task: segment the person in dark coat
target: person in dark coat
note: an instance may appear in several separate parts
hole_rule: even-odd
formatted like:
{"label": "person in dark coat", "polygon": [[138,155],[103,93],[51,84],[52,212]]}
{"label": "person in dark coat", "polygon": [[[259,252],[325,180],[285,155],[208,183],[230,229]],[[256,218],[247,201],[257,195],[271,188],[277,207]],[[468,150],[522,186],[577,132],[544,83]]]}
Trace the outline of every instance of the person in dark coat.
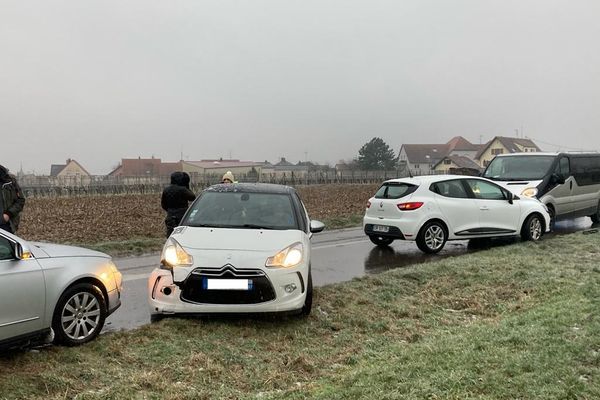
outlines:
{"label": "person in dark coat", "polygon": [[0,228],[11,233],[16,233],[19,225],[20,218],[20,214],[23,209],[25,203],[25,199],[14,175],[8,173],[8,169],[1,165],[0,166]]}
{"label": "person in dark coat", "polygon": [[166,228],[166,236],[169,237],[173,231],[179,224],[189,205],[189,202],[194,200],[196,196],[189,188],[190,181],[190,177],[187,173],[179,171],[171,173],[171,184],[163,190],[161,198],[161,206],[167,213],[165,220],[164,220]]}

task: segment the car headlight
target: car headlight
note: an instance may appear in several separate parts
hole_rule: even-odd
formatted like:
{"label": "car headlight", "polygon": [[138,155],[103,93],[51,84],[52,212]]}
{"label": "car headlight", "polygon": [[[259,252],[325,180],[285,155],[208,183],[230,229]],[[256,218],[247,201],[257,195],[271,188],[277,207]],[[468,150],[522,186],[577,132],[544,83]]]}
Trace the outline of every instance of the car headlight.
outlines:
{"label": "car headlight", "polygon": [[173,238],[169,238],[165,244],[162,251],[161,258],[162,263],[172,267],[179,266],[189,266],[193,264],[193,257],[185,251],[181,245]]}
{"label": "car headlight", "polygon": [[525,189],[521,192],[521,195],[525,197],[534,198],[538,193],[538,189],[534,187],[530,187]]}
{"label": "car headlight", "polygon": [[293,267],[301,263],[303,259],[303,247],[302,243],[298,242],[293,244],[282,250],[275,255],[270,257],[266,260],[266,267],[279,267],[288,268]]}

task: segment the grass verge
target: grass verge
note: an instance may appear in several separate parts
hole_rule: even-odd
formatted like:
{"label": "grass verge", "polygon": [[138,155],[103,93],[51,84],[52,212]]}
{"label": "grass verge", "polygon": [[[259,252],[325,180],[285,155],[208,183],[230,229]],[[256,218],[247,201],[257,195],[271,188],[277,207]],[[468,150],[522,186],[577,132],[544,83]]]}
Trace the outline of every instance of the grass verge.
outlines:
{"label": "grass verge", "polygon": [[200,399],[226,398],[295,399],[307,398],[338,399],[511,399],[520,398],[559,399],[600,399],[600,242],[600,234],[585,235],[578,233],[531,243],[520,243],[415,266],[316,289],[313,314],[308,319],[171,319],[133,331],[104,335],[94,342],[79,348],[50,347],[39,352],[15,353],[0,357],[0,398],[90,399],[111,398],[141,398]]}

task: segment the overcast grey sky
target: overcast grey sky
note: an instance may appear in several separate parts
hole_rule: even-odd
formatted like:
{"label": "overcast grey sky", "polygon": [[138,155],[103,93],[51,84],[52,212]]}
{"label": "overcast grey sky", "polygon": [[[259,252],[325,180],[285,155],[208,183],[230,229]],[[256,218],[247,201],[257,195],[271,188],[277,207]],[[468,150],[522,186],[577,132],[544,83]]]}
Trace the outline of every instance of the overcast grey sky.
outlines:
{"label": "overcast grey sky", "polygon": [[545,150],[557,150],[552,144],[575,148],[600,150],[600,1],[515,0],[359,1],[350,0],[140,1],[14,1],[0,0],[0,162],[16,172],[23,165],[24,170],[48,174],[51,165],[74,157],[92,173],[106,173],[124,157],[159,157],[164,160],[195,159],[218,157],[276,161],[281,155],[294,162],[308,158],[322,163],[353,158],[364,143],[379,135],[398,152],[402,143],[442,143],[459,134],[477,144],[496,135],[512,136],[520,127]]}

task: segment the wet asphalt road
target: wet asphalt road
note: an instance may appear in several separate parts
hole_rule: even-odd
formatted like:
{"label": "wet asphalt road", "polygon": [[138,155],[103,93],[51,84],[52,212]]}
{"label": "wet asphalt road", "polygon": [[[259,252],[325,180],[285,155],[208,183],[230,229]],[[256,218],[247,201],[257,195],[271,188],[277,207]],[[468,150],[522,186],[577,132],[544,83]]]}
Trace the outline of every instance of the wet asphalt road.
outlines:
{"label": "wet asphalt road", "polygon": [[[419,263],[433,261],[450,256],[458,256],[477,250],[466,241],[458,241],[448,242],[443,250],[435,255],[427,255],[419,251],[415,243],[406,241],[396,241],[388,248],[379,248],[371,243],[360,228],[347,229],[325,232],[315,235],[312,240],[312,260],[313,282],[317,286],[346,281],[353,278]],[[124,284],[121,308],[107,319],[104,332],[125,329],[131,329],[149,323],[150,315],[146,299],[147,287],[147,279],[150,273],[159,264],[159,254],[145,256],[115,259],[117,265],[123,274]],[[570,233],[586,229],[591,226],[590,218],[580,218],[575,220],[561,221],[556,224],[556,229],[551,235]],[[506,245],[519,239],[491,240],[486,246]]]}

